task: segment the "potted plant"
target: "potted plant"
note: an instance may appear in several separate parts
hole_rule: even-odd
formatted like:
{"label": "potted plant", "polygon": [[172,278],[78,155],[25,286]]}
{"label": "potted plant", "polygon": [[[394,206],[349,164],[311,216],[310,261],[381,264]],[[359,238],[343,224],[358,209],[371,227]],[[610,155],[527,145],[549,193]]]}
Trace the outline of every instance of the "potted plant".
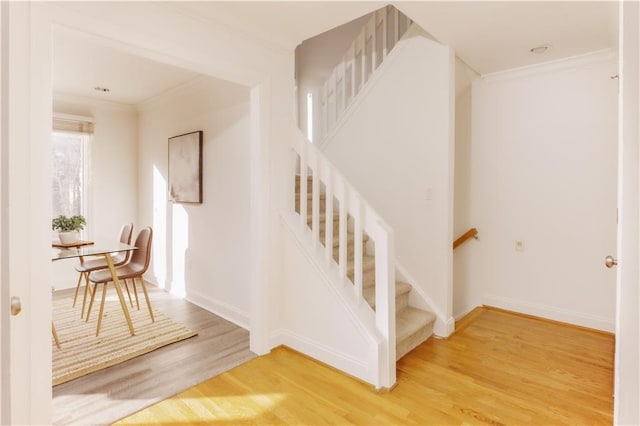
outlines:
{"label": "potted plant", "polygon": [[84,229],[86,222],[85,218],[81,215],[77,215],[69,217],[61,215],[52,220],[52,230],[59,230],[59,236],[61,243],[66,244],[74,243],[80,241],[80,231]]}

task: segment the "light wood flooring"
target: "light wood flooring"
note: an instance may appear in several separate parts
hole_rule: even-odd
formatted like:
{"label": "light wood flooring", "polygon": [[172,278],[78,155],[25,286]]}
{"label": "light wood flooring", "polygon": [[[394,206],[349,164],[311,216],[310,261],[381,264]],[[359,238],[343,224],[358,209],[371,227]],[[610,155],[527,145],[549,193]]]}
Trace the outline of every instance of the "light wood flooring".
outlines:
{"label": "light wood flooring", "polygon": [[398,385],[390,392],[376,393],[371,387],[289,349],[282,347],[231,370],[120,421],[118,425],[179,424],[201,425],[206,424],[293,424],[297,425],[342,424],[380,425],[385,424],[453,425],[457,424],[524,425],[608,425],[612,423],[612,396],[614,339],[612,335],[485,308],[478,308],[461,322],[457,332],[447,340],[430,339],[398,362]]}
{"label": "light wood flooring", "polygon": [[[195,337],[163,347],[149,353],[57,386],[53,387],[53,424],[58,425],[109,424],[154,403],[162,400],[255,357],[249,349],[249,332],[224,319],[153,286],[148,285],[152,305],[175,321],[199,333]],[[73,289],[54,292],[54,298],[73,296]],[[146,308],[141,300],[141,310]]]}

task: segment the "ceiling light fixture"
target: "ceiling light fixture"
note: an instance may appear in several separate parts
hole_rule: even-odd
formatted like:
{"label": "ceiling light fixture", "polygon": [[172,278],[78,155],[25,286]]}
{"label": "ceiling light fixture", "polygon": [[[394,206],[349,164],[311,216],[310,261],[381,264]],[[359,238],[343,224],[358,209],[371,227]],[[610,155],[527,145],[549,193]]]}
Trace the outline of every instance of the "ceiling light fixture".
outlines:
{"label": "ceiling light fixture", "polygon": [[105,87],[96,86],[95,88],[94,86],[94,90],[101,92],[106,93],[110,92],[110,89]]}
{"label": "ceiling light fixture", "polygon": [[542,54],[546,52],[549,48],[551,46],[547,45],[539,45],[541,46],[537,46],[530,49],[530,52],[536,54]]}

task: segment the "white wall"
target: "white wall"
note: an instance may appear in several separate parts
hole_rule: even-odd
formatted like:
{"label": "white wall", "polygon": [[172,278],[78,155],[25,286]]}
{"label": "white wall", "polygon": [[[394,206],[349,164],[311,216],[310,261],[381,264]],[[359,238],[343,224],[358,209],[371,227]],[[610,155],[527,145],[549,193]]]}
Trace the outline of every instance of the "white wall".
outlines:
{"label": "white wall", "polygon": [[[60,94],[54,96],[53,112],[93,117],[95,121],[95,132],[90,142],[88,160],[89,175],[87,209],[87,226],[83,237],[95,241],[118,241],[121,226],[125,223],[134,223],[134,239],[137,228],[137,114],[133,106],[102,101],[97,101],[79,97]],[[56,289],[75,287],[78,275],[73,268],[75,261],[58,261],[53,264],[53,284]]]}
{"label": "white wall", "polygon": [[[465,248],[471,250],[469,286],[481,292],[481,299],[467,299],[460,312],[480,303],[604,330],[613,331],[615,307],[615,271],[604,268],[603,258],[616,251],[616,201],[617,80],[609,78],[617,73],[617,61],[611,51],[481,78],[474,81],[472,105],[471,184],[471,223],[479,229],[480,240]],[[515,251],[516,241],[523,241],[523,251]]]}
{"label": "white wall", "polygon": [[[250,253],[250,224],[249,147],[250,141],[249,88],[212,78],[202,77],[184,86],[142,104],[139,109],[139,176],[138,196],[139,222],[154,228],[154,248],[151,267],[147,277],[162,287],[184,296],[189,300],[227,318],[244,327],[248,327],[250,304],[249,270],[246,266]],[[203,204],[175,204],[167,202],[167,168],[168,138],[199,130],[203,130]]]}
{"label": "white wall", "polygon": [[449,322],[451,314],[451,297],[453,158],[453,55],[448,48],[432,41],[418,27],[412,27],[387,58],[348,113],[350,115],[323,148],[327,156],[356,189],[394,230],[397,261],[412,278],[411,282],[434,303],[439,322]]}

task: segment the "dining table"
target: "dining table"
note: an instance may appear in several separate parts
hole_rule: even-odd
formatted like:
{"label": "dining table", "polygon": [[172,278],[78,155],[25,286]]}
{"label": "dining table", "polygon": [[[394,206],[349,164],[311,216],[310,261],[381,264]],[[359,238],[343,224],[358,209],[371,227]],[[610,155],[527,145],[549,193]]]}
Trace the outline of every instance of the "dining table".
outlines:
{"label": "dining table", "polygon": [[[67,259],[79,258],[81,262],[84,261],[84,257],[95,256],[100,256],[104,257],[111,275],[118,297],[119,301],[131,335],[135,334],[134,326],[131,319],[113,261],[112,254],[122,252],[137,250],[136,246],[119,242],[115,243],[102,243],[96,244],[91,241],[79,241],[75,243],[70,243],[64,244],[57,241],[52,241],[52,250],[51,261],[57,261]],[[101,328],[99,323],[96,330]]]}

